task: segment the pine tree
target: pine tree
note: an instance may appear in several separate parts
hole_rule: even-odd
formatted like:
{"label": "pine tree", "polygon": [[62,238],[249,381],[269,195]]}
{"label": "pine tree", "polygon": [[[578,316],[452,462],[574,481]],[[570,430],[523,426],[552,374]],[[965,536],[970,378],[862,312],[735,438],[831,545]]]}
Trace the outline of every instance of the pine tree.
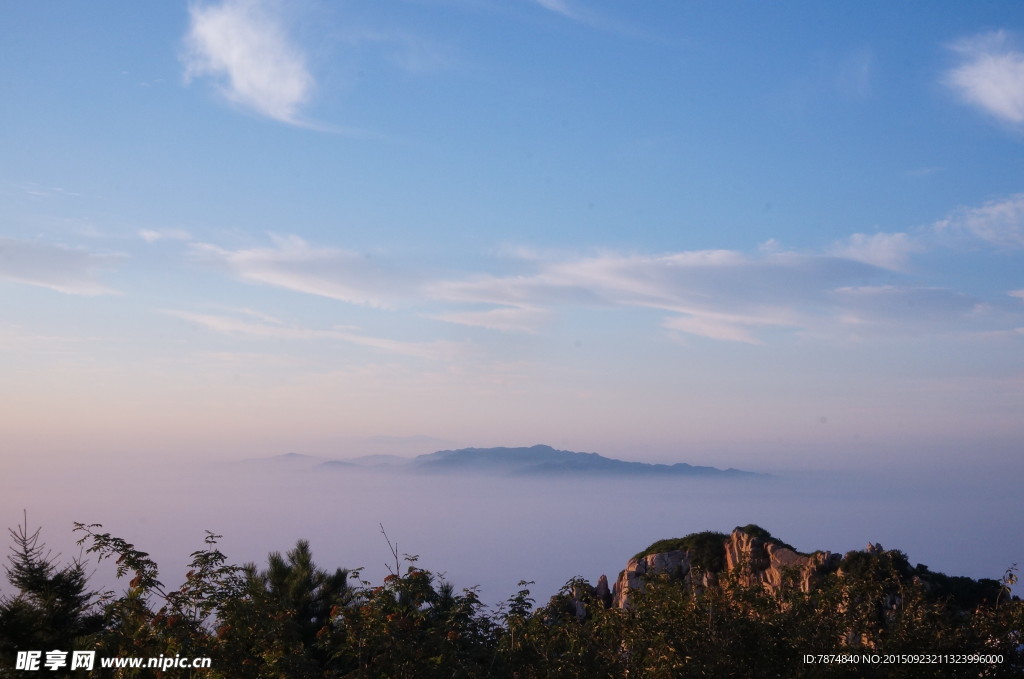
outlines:
{"label": "pine tree", "polygon": [[12,539],[12,543],[5,567],[7,581],[18,591],[15,595],[0,596],[0,656],[13,658],[17,650],[74,650],[77,639],[99,630],[102,624],[102,616],[97,609],[96,602],[97,594],[88,589],[88,576],[83,562],[79,558],[63,564],[59,564],[59,556],[48,551],[41,539],[41,528],[29,533],[27,513],[24,522],[15,529],[8,529]]}

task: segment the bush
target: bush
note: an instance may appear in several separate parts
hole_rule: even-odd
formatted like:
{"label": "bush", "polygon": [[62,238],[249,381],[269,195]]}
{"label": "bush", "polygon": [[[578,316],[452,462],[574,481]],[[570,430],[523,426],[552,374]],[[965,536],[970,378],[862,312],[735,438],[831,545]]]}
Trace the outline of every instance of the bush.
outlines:
{"label": "bush", "polygon": [[719,532],[705,531],[698,533],[694,533],[681,538],[676,538],[659,540],[634,556],[634,558],[639,559],[651,554],[661,553],[678,550],[691,552],[690,561],[691,565],[707,572],[719,572],[725,569],[726,563],[724,546],[728,536]]}

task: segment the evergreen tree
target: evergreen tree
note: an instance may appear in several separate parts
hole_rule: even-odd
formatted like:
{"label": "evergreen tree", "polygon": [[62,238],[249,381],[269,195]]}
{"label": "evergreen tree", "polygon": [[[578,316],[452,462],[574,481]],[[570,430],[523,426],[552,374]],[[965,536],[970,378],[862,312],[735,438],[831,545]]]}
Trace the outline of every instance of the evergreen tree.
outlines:
{"label": "evergreen tree", "polygon": [[96,593],[88,590],[88,578],[83,561],[76,559],[64,564],[59,564],[59,556],[48,551],[41,539],[41,527],[30,533],[26,514],[24,523],[9,531],[12,541],[5,569],[6,578],[18,593],[0,597],[0,658],[14,658],[18,650],[75,650],[77,640],[100,629],[103,619],[96,607]]}
{"label": "evergreen tree", "polygon": [[242,595],[226,601],[218,609],[216,634],[220,656],[225,666],[234,668],[233,677],[286,677],[290,679],[325,676],[330,662],[330,653],[323,648],[322,639],[330,633],[331,613],[350,599],[349,571],[338,568],[333,573],[316,566],[308,541],[300,540],[284,555],[275,551],[268,556],[267,568],[262,570],[252,563],[243,567],[245,583]]}

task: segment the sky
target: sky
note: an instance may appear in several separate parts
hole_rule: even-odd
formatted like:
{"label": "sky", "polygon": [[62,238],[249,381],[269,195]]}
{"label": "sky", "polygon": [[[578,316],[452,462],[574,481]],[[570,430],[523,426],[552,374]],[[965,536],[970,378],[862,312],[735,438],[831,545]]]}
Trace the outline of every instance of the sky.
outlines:
{"label": "sky", "polygon": [[1023,470],[1024,408],[1024,6],[1012,2],[794,3],[588,2],[581,0],[410,0],[385,3],[231,0],[187,3],[5,3],[0,17],[0,472],[31,462],[224,459],[294,452],[341,457],[376,452],[424,453],[443,447],[545,444],[629,459],[761,470],[870,468]]}

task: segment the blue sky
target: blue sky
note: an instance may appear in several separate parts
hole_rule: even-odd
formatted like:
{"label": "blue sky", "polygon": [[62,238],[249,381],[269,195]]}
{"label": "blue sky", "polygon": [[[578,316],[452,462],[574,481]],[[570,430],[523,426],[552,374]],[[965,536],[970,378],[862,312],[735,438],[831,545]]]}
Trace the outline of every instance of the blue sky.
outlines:
{"label": "blue sky", "polygon": [[1016,465],[1024,410],[1024,10],[1017,3],[736,3],[429,0],[383,3],[248,0],[183,4],[11,3],[0,9],[0,398],[4,447],[44,458],[180,455],[232,457],[290,451],[345,455],[378,451],[383,440],[416,446],[548,444],[629,458],[772,469],[890,464]]}

